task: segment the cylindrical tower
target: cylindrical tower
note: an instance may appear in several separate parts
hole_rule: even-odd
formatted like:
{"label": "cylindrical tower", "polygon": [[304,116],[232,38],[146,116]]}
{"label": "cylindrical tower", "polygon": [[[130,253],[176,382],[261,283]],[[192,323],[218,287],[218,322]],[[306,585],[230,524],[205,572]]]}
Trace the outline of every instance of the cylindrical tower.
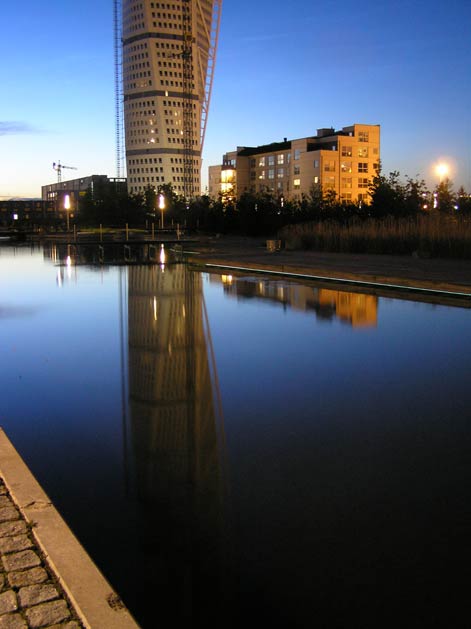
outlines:
{"label": "cylindrical tower", "polygon": [[171,183],[176,193],[188,199],[200,194],[201,154],[212,83],[222,0],[173,0],[169,3],[144,0],[122,0],[123,86],[126,157],[129,193],[143,192],[149,186],[156,188],[165,183]]}

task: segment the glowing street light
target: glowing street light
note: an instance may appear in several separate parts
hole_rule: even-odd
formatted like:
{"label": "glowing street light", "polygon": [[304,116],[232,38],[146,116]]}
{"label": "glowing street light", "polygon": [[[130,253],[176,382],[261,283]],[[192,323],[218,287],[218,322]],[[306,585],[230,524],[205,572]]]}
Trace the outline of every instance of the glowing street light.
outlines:
{"label": "glowing street light", "polygon": [[66,212],[67,230],[68,233],[69,231],[69,211],[71,207],[70,197],[69,193],[64,196],[64,208]]}
{"label": "glowing street light", "polygon": [[160,193],[158,197],[158,205],[161,212],[161,228],[163,231],[164,227],[164,219],[165,201],[165,197],[163,193]]}
{"label": "glowing street light", "polygon": [[439,179],[440,183],[448,176],[449,172],[449,168],[448,164],[442,162],[438,164],[437,164],[435,168],[435,172]]}

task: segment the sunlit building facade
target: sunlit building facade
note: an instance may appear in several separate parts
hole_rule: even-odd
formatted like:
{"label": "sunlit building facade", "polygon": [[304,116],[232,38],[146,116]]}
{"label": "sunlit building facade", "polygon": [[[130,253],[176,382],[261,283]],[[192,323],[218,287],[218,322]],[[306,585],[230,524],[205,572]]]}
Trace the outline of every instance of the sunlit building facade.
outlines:
{"label": "sunlit building facade", "polygon": [[200,194],[201,154],[209,105],[222,0],[174,0],[170,3],[145,0],[122,0],[123,88],[126,159],[129,193],[140,193],[150,186],[156,188],[165,183],[171,183],[177,194],[191,197]]}
{"label": "sunlit building facade", "polygon": [[304,195],[309,194],[314,184],[322,187],[322,192],[333,191],[339,200],[350,202],[368,201],[368,189],[380,163],[380,125],[353,124],[337,131],[332,128],[317,129],[317,135],[294,140],[287,140],[257,147],[238,147],[236,151],[227,153],[223,156],[222,165],[210,166],[208,174],[208,194],[214,199],[220,195],[237,197],[244,192],[269,192],[285,199],[299,199]]}

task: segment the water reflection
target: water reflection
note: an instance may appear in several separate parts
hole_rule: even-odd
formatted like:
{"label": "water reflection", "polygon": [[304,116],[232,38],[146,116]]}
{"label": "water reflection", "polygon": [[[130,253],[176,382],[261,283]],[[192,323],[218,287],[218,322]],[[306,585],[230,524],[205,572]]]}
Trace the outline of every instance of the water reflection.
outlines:
{"label": "water reflection", "polygon": [[212,358],[210,332],[206,321],[201,275],[188,271],[186,266],[165,267],[132,267],[128,268],[129,358],[129,391],[131,438],[139,504],[144,516],[145,528],[141,528],[141,541],[147,552],[147,576],[150,588],[159,588],[169,616],[181,615],[188,620],[206,616],[209,609],[216,609],[209,600],[221,590],[221,547],[223,532],[223,490],[224,438],[215,368]]}
{"label": "water reflection", "polygon": [[238,298],[267,300],[297,310],[305,312],[314,311],[318,320],[332,320],[337,318],[353,327],[376,327],[377,323],[378,299],[375,295],[360,293],[334,290],[280,281],[251,278],[241,278],[230,275],[211,275],[211,282],[222,282],[225,294]]}

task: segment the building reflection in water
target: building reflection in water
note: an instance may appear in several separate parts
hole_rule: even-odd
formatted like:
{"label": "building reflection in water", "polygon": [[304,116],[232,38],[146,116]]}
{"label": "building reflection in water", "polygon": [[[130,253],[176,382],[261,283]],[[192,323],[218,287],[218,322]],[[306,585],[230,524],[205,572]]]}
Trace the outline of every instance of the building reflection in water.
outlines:
{"label": "building reflection in water", "polygon": [[241,278],[230,275],[210,275],[210,281],[223,283],[225,293],[236,298],[254,298],[272,301],[281,305],[306,312],[313,311],[318,319],[331,320],[336,318],[355,327],[375,327],[377,323],[378,299],[375,295],[360,293],[334,290],[284,281]]}
{"label": "building reflection in water", "polygon": [[141,533],[148,561],[146,574],[150,591],[159,592],[159,606],[164,615],[192,619],[207,617],[208,609],[217,614],[217,601],[223,600],[223,583],[222,574],[224,525],[224,438],[222,416],[209,329],[206,318],[201,274],[192,272],[184,265],[162,266],[137,266],[128,268],[128,309],[130,436],[141,521],[145,526]]}

